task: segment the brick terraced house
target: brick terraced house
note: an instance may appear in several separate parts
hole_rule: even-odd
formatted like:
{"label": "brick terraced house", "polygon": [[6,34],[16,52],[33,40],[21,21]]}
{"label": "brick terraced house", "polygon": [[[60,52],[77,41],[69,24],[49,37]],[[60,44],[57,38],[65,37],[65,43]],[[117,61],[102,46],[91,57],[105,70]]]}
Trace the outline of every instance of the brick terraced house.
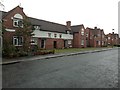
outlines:
{"label": "brick terraced house", "polygon": [[[83,24],[79,25],[71,26],[71,21],[67,21],[65,25],[60,24],[44,20],[34,18],[26,16],[24,12],[23,13],[23,8],[19,6],[18,6],[13,9],[7,12],[1,11],[0,12],[1,14],[2,12],[2,21],[4,28],[5,26],[6,31],[3,35],[4,38],[8,41],[10,42],[8,43],[17,47],[22,47],[23,41],[24,41],[22,36],[20,37],[19,37],[15,35],[15,31],[18,30],[18,26],[23,27],[24,29],[22,22],[23,24],[23,20],[27,17],[29,21],[34,32],[32,33],[35,34],[31,37],[28,37],[26,42],[27,42],[32,46],[36,46],[36,44],[39,48],[48,49],[52,49],[56,48],[60,49],[65,48],[72,48],[70,47],[77,48],[95,47],[100,47],[105,46],[108,44],[109,44],[109,39],[106,38],[106,35],[105,35],[103,30],[96,27],[94,29],[90,28],[85,28]],[[117,34],[115,43],[117,44],[118,43],[117,39],[119,38]],[[108,34],[107,36],[109,36]],[[108,42],[107,41],[108,39]]]}
{"label": "brick terraced house", "polygon": [[96,26],[93,30],[93,28],[88,28],[87,26],[86,31],[86,39],[87,47],[100,47],[107,46],[107,39],[103,29],[97,28]]}
{"label": "brick terraced house", "polygon": [[120,44],[119,41],[119,34],[117,34],[113,32],[114,33],[111,33],[107,34],[108,43],[107,41],[108,45],[119,45]]}
{"label": "brick terraced house", "polygon": [[[46,49],[61,48],[67,48],[72,47],[72,44],[73,36],[71,28],[69,28],[69,24],[70,23],[66,22],[66,25],[64,25],[52,22],[47,21],[34,18],[28,17],[29,18],[29,22],[31,22],[32,26],[33,28],[34,26],[34,33],[33,31],[34,36],[30,37],[28,37],[28,42],[33,42],[29,44],[34,45],[38,45],[38,47]],[[16,7],[8,12],[3,12],[2,10],[2,21],[4,22],[2,22],[6,30],[6,31],[3,36],[8,42],[9,40],[9,43],[15,45],[16,47],[20,47],[22,46],[22,42],[24,41],[22,37],[23,36],[19,37],[18,38],[15,34],[15,32],[18,28],[18,26],[19,26],[23,27],[22,23],[25,18],[27,17],[23,11],[23,8],[22,8],[18,6]]]}
{"label": "brick terraced house", "polygon": [[78,48],[86,48],[86,30],[83,24],[81,25],[72,26],[73,36],[73,47]]}

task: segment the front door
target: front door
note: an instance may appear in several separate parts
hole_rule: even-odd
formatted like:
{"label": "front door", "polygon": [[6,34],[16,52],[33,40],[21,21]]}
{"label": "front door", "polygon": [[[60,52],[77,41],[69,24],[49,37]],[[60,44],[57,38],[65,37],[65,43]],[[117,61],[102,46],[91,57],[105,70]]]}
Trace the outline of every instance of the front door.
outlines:
{"label": "front door", "polygon": [[54,48],[57,48],[57,41],[54,41],[53,46],[54,44]]}
{"label": "front door", "polygon": [[41,48],[45,48],[45,40],[43,38],[41,41]]}
{"label": "front door", "polygon": [[68,41],[66,40],[64,40],[64,47],[67,48],[68,46]]}

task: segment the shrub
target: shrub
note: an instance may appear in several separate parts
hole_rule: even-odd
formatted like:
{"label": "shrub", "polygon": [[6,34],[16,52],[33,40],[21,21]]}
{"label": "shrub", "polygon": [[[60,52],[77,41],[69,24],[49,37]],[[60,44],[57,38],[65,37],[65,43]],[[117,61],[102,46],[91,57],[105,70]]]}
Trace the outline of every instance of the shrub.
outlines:
{"label": "shrub", "polygon": [[22,50],[18,52],[18,54],[20,57],[24,56],[28,56],[28,53],[24,51],[22,51]]}
{"label": "shrub", "polygon": [[13,45],[7,45],[9,46],[4,47],[6,46],[3,46],[3,54],[2,52],[3,56],[13,58],[11,57],[16,57],[17,55],[16,51],[16,47]]}
{"label": "shrub", "polygon": [[36,55],[41,55],[50,54],[54,54],[55,52],[55,50],[36,50],[38,51],[33,54]]}

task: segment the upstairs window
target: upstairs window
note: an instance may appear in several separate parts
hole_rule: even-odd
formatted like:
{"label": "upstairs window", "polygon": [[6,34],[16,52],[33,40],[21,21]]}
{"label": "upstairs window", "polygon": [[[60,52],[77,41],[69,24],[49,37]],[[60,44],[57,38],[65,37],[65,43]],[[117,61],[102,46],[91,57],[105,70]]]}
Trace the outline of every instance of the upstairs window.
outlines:
{"label": "upstairs window", "polygon": [[81,31],[81,35],[84,35],[84,29],[82,27]]}
{"label": "upstairs window", "polygon": [[88,34],[86,34],[86,37],[88,37]]}
{"label": "upstairs window", "polygon": [[11,17],[12,20],[13,18],[13,26],[16,27],[23,27],[23,16],[17,13],[16,15],[15,13],[14,17]]}
{"label": "upstairs window", "polygon": [[62,34],[60,34],[59,37],[62,38]]}
{"label": "upstairs window", "polygon": [[98,37],[100,37],[100,34],[97,34]]}
{"label": "upstairs window", "polygon": [[112,38],[108,37],[109,40]]}
{"label": "upstairs window", "polygon": [[13,26],[16,27],[23,27],[23,21],[18,19],[14,19],[13,22]]}
{"label": "upstairs window", "polygon": [[57,34],[54,34],[55,39],[57,36]]}
{"label": "upstairs window", "polygon": [[106,36],[102,35],[102,39],[103,38]]}
{"label": "upstairs window", "polygon": [[48,33],[48,37],[51,38],[51,33]]}

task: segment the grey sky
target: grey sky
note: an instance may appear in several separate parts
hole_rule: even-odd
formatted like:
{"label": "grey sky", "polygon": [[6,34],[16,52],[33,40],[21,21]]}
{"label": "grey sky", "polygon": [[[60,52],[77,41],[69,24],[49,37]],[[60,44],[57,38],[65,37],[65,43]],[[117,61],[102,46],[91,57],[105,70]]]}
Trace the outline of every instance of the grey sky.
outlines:
{"label": "grey sky", "polygon": [[83,24],[86,26],[84,27],[89,27],[93,28],[96,26],[104,30],[106,34],[113,31],[111,30],[114,29],[116,30],[114,31],[118,33],[118,1],[120,0],[2,0],[2,2],[5,6],[5,11],[8,11],[15,7],[21,3],[21,5],[24,9],[24,11],[28,16],[36,18],[41,19],[58,23],[65,24],[66,24],[66,21],[70,20],[72,24],[72,25],[76,25]]}

